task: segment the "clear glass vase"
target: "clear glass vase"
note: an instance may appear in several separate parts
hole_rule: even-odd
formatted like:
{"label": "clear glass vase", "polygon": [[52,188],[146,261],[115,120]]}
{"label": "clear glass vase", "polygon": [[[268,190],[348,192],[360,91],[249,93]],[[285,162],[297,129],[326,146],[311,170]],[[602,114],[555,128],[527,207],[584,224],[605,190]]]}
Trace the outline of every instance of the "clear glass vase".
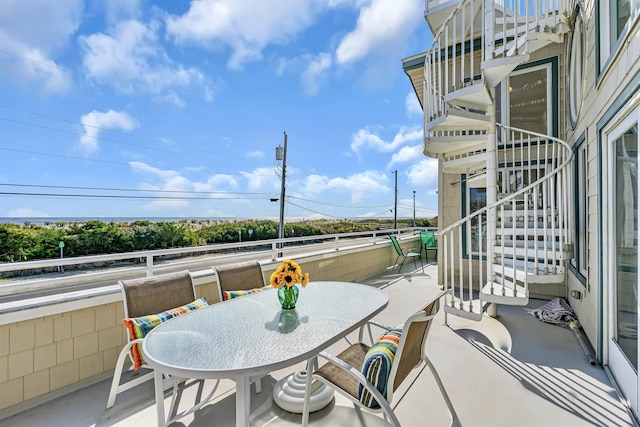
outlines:
{"label": "clear glass vase", "polygon": [[282,309],[288,310],[295,308],[299,293],[299,288],[295,285],[291,287],[287,287],[285,284],[278,289],[278,296]]}

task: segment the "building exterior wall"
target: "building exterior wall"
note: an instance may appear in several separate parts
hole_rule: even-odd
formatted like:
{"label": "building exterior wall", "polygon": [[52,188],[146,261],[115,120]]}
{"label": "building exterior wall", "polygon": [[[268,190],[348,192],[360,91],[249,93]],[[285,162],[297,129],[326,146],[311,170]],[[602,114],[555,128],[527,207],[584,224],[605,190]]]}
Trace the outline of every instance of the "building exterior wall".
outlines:
{"label": "building exterior wall", "polygon": [[[54,314],[34,317],[28,309],[20,313],[23,320],[0,325],[0,419],[20,410],[104,379],[111,376],[121,349],[127,341],[126,330],[122,322],[124,314],[121,292],[115,285],[109,294],[94,298],[88,297],[80,301],[83,307]],[[311,280],[350,281],[363,280],[384,271],[395,261],[396,255],[391,243],[386,243],[307,256],[296,257],[304,271],[309,272]],[[220,302],[216,277],[207,271],[207,274],[193,274],[197,297],[205,297],[210,304]],[[265,283],[269,280],[270,274],[279,266],[280,262],[262,263]],[[401,240],[403,245],[410,244],[416,245],[417,239]]]}
{"label": "building exterior wall", "polygon": [[604,72],[599,77],[596,53],[598,48],[597,27],[595,10],[596,4],[594,0],[588,0],[584,3],[585,35],[585,48],[583,100],[577,122],[573,129],[569,126],[566,113],[561,117],[567,128],[566,138],[572,146],[585,134],[587,149],[587,240],[588,253],[586,286],[576,278],[575,273],[569,272],[568,289],[580,291],[584,296],[580,301],[571,297],[570,302],[582,325],[588,338],[595,346],[598,341],[599,317],[606,308],[601,304],[600,297],[601,286],[608,286],[600,282],[600,261],[603,256],[602,247],[609,237],[605,234],[599,237],[601,195],[599,193],[600,171],[599,173],[598,123],[616,100],[628,87],[632,80],[640,71],[640,23],[637,18],[635,24]]}

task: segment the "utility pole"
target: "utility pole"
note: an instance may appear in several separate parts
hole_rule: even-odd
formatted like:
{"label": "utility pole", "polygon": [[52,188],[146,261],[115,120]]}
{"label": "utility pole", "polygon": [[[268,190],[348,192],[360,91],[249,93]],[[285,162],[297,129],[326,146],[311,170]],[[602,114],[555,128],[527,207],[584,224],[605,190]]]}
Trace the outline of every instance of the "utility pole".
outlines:
{"label": "utility pole", "polygon": [[284,148],[278,146],[276,149],[276,160],[282,160],[281,188],[280,203],[279,231],[279,237],[281,240],[284,236],[284,216],[285,194],[286,165],[287,143],[287,134],[285,130],[284,135]]}
{"label": "utility pole", "polygon": [[416,215],[415,200],[416,192],[417,191],[413,190],[413,226],[415,229],[416,225]]}
{"label": "utility pole", "polygon": [[394,171],[395,177],[395,188],[394,195],[395,193],[394,212],[394,229],[397,229],[397,202],[398,196],[397,177],[397,170]]}

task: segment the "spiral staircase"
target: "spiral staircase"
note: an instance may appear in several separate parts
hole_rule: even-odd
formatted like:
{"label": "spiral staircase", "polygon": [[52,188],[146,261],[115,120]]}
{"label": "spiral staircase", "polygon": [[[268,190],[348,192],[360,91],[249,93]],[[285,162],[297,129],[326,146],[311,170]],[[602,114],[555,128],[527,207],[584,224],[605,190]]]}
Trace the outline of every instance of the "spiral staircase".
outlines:
{"label": "spiral staircase", "polygon": [[568,0],[528,0],[496,2],[492,0],[426,0],[425,17],[434,35],[433,43],[424,56],[424,74],[422,88],[413,83],[424,110],[424,154],[442,159],[440,172],[457,174],[486,182],[487,205],[441,229],[439,236],[441,283],[448,291],[444,312],[477,320],[481,319],[484,312],[495,314],[496,304],[524,305],[528,303],[531,285],[564,284],[567,264],[572,248],[570,232],[571,168],[572,148],[565,142],[552,136],[516,128],[496,122],[496,87],[519,65],[530,61],[532,53],[553,43],[562,43],[570,28],[568,22]]}

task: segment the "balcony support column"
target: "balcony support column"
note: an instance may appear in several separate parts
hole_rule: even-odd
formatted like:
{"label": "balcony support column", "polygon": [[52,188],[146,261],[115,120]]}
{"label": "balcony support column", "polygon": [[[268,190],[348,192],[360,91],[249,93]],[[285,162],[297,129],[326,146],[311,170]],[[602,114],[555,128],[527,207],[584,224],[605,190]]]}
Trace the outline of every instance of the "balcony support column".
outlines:
{"label": "balcony support column", "polygon": [[[497,149],[495,91],[495,86],[488,89],[493,101],[488,107],[487,114],[489,117],[489,128],[487,134],[486,193],[486,202],[488,207],[497,201]],[[492,208],[487,211],[487,229],[486,236],[487,242],[486,263],[487,281],[483,283],[481,279],[480,288],[482,288],[486,283],[490,283],[494,279],[493,271],[494,249],[496,234],[496,227],[497,223],[496,214],[496,208]],[[491,303],[492,307],[486,312],[493,317],[497,317],[497,306]]]}

